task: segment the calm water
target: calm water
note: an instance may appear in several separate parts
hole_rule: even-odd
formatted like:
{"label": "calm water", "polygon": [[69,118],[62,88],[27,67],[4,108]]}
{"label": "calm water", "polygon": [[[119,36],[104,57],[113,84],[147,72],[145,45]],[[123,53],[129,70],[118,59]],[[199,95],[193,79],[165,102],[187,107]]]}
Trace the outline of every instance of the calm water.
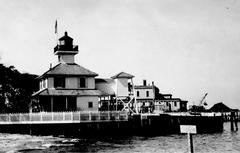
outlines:
{"label": "calm water", "polygon": [[[187,143],[187,135],[175,135],[152,137],[134,137],[116,138],[94,139],[84,139],[62,138],[50,136],[32,136],[28,135],[8,134],[0,134],[0,152],[6,152],[10,153],[15,152],[23,152],[36,153],[50,152],[54,153],[59,152],[83,152],[116,153],[137,153],[141,152],[148,153],[153,153],[157,152],[161,153],[170,152],[174,153],[177,152],[181,152],[185,153],[188,152]],[[240,152],[240,132],[230,132],[230,123],[224,123],[224,133],[206,134],[199,134],[193,136],[194,144],[194,149],[196,153],[219,153],[223,152],[230,153],[235,153]],[[238,125],[240,128],[240,123]]]}

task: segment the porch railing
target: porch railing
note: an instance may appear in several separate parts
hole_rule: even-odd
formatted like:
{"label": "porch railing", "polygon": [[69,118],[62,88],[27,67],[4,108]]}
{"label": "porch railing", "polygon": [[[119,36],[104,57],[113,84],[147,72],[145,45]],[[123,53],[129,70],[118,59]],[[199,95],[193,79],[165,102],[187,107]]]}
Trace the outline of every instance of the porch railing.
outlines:
{"label": "porch railing", "polygon": [[127,112],[121,111],[108,111],[94,112],[88,111],[90,112],[75,111],[77,112],[49,112],[29,113],[25,113],[5,114],[0,114],[0,124],[31,124],[52,123],[73,123],[92,122],[98,122],[119,121],[126,121],[128,120],[128,116]]}

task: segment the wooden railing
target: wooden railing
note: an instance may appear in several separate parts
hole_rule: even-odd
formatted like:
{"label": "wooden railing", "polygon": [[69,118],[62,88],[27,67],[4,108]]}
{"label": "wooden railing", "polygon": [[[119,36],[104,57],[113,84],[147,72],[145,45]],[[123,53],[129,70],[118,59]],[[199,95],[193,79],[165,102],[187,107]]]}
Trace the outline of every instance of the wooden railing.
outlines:
{"label": "wooden railing", "polygon": [[210,116],[208,117],[217,116],[221,116],[222,114],[221,113],[207,112],[201,112],[197,113],[199,112],[194,113],[186,112],[165,112],[161,114],[168,114],[174,116]]}
{"label": "wooden railing", "polygon": [[73,123],[92,122],[99,122],[120,121],[126,121],[128,120],[128,116],[127,112],[121,111],[111,111],[91,112],[92,111],[86,112],[77,111],[75,112],[48,112],[30,113],[26,113],[6,114],[0,114],[0,124],[35,124],[56,123]]}

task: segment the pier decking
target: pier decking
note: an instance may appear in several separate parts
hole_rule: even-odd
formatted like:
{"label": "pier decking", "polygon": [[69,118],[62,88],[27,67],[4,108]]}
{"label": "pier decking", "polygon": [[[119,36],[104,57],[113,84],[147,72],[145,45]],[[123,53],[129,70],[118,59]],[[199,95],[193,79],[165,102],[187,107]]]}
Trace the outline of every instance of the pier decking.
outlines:
{"label": "pier decking", "polygon": [[74,112],[47,112],[29,113],[25,113],[5,114],[0,114],[0,125],[5,124],[43,124],[72,123],[80,123],[99,122],[105,122],[124,121],[128,121],[128,116],[127,112],[121,111],[110,111],[98,112],[94,112],[88,111],[90,112],[83,112],[78,111]]}

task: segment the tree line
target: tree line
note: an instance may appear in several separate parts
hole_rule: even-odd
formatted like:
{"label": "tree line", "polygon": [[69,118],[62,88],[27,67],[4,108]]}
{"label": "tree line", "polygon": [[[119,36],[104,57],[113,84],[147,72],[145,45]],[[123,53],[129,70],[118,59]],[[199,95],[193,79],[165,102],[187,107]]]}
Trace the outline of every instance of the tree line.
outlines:
{"label": "tree line", "polygon": [[38,90],[38,81],[36,80],[37,76],[37,75],[26,73],[21,73],[13,66],[5,66],[4,64],[0,64],[0,113],[12,113],[23,112],[27,112],[29,111],[29,107],[31,103],[31,96],[33,92]]}

